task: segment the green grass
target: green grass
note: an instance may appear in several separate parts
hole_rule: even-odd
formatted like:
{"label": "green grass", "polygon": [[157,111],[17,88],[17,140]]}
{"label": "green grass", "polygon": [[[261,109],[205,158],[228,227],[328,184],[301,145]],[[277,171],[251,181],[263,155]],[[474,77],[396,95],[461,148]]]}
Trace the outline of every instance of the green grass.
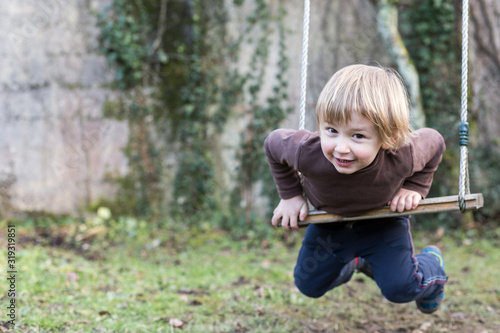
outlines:
{"label": "green grass", "polygon": [[[292,273],[300,243],[301,234],[292,235],[286,242],[281,239],[285,232],[276,231],[276,239],[261,243],[254,239],[234,240],[226,233],[210,229],[194,231],[180,230],[146,230],[136,235],[115,237],[111,243],[106,237],[97,237],[91,242],[74,242],[68,237],[57,245],[50,244],[58,229],[51,228],[52,235],[44,238],[33,227],[18,227],[18,246],[16,254],[18,302],[17,307],[16,331],[25,332],[295,332],[500,332],[500,251],[497,240],[465,239],[446,236],[438,244],[444,249],[447,271],[450,277],[442,310],[432,315],[424,315],[416,311],[415,304],[393,304],[385,301],[375,283],[361,274],[356,274],[351,282],[317,299],[310,299],[300,294],[293,285]],[[0,245],[6,249],[5,223],[0,225]],[[414,234],[417,250],[425,245],[423,236]],[[0,309],[7,305],[8,299],[3,291],[0,297]],[[6,265],[6,255],[1,255],[0,262],[2,273]],[[183,322],[183,329],[174,328],[175,318]],[[0,310],[0,322],[8,320]]]}

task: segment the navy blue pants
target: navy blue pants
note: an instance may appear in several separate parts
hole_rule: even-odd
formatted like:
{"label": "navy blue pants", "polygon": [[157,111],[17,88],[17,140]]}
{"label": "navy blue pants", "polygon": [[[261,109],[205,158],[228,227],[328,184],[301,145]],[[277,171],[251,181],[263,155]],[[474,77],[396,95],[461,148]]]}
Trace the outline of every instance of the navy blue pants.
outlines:
{"label": "navy blue pants", "polygon": [[310,297],[320,297],[328,291],[348,281],[352,275],[352,271],[345,279],[345,274],[340,274],[343,268],[356,257],[362,257],[370,264],[375,280],[383,295],[391,302],[404,303],[441,293],[448,278],[434,255],[427,253],[415,255],[410,228],[409,216],[391,218],[359,221],[348,223],[314,224],[308,226],[298,258],[294,272],[295,284],[302,293]]}

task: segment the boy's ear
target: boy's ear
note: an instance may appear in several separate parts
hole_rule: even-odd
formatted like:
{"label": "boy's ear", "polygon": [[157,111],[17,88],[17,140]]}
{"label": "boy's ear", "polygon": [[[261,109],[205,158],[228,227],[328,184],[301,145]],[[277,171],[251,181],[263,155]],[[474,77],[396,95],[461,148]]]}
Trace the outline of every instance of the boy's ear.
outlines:
{"label": "boy's ear", "polygon": [[382,144],[382,149],[387,150],[390,148],[387,144]]}

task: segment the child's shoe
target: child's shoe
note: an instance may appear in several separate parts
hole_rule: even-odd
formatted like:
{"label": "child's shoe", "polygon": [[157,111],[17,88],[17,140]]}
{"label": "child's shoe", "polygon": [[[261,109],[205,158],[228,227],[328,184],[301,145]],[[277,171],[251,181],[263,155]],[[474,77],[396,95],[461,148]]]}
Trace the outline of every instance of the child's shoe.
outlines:
{"label": "child's shoe", "polygon": [[371,270],[367,262],[363,258],[357,257],[347,263],[342,269],[338,277],[332,282],[330,289],[332,289],[338,286],[347,282],[352,278],[353,274],[357,271],[361,271],[368,275],[366,272],[370,272],[371,275]]}
{"label": "child's shoe", "polygon": [[356,270],[366,275],[372,279],[374,279],[372,271],[370,266],[368,262],[364,259],[360,257],[356,257],[355,259],[356,263]]}
{"label": "child's shoe", "polygon": [[[444,297],[444,291],[439,294],[440,295],[431,296],[423,298],[416,300],[416,304],[418,309],[423,313],[430,314],[438,310],[442,301]],[[444,261],[441,252],[438,247],[431,245],[425,247],[421,253],[430,253],[436,256],[439,261],[441,267],[444,269]]]}

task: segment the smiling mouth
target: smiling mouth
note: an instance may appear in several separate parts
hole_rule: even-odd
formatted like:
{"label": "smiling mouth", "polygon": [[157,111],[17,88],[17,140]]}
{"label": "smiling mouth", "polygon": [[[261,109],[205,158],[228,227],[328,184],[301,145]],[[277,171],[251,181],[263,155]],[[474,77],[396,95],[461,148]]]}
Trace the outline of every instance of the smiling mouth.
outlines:
{"label": "smiling mouth", "polygon": [[354,162],[354,160],[350,160],[335,158],[336,163],[340,166],[342,167],[346,167],[350,165]]}

